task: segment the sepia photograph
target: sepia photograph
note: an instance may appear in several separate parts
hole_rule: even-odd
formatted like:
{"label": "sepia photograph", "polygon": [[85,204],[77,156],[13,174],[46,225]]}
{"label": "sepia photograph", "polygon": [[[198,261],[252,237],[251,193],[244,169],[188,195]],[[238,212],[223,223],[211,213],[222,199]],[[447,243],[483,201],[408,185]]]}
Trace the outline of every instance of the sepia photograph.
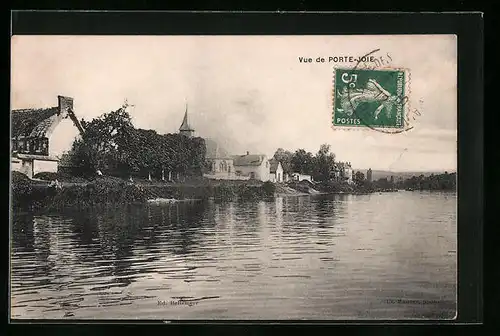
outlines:
{"label": "sepia photograph", "polygon": [[10,268],[9,291],[10,318],[18,320],[300,320],[455,320],[457,313],[457,35],[425,35],[42,35],[15,35],[11,37],[10,186]]}

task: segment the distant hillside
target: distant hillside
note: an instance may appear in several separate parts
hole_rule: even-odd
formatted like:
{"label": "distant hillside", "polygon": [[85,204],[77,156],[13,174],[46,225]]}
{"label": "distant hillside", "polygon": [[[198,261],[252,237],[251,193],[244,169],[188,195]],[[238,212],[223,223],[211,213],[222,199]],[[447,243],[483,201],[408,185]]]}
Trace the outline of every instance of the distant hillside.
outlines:
{"label": "distant hillside", "polygon": [[[419,176],[421,175],[428,176],[432,174],[436,175],[439,174],[443,174],[444,172],[445,171],[423,172],[395,172],[379,170],[372,170],[372,180],[377,180],[381,178],[386,178],[390,179],[391,176],[394,176],[394,179],[402,178],[403,179],[410,178],[413,176]],[[367,173],[367,169],[354,169],[354,172],[359,171],[361,171],[365,176],[366,178]],[[452,173],[452,170],[447,172]]]}

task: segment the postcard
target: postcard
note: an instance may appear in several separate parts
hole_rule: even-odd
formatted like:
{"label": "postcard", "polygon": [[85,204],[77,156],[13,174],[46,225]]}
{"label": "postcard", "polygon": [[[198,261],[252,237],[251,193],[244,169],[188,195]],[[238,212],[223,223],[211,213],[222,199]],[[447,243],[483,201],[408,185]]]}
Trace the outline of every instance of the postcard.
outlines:
{"label": "postcard", "polygon": [[24,320],[220,320],[454,320],[457,313],[457,35],[253,35],[161,36],[13,35],[11,42],[11,193],[10,318]]}

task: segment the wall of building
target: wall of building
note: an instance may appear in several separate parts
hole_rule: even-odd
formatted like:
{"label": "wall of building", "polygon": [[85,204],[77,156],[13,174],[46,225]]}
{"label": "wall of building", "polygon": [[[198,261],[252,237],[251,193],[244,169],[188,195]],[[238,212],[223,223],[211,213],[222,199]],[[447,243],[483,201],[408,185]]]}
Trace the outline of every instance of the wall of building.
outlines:
{"label": "wall of building", "polygon": [[58,171],[58,161],[40,160],[33,160],[33,175],[36,175],[37,173],[44,172],[54,172],[54,173]]}
{"label": "wall of building", "polygon": [[235,172],[233,161],[232,159],[226,159],[217,158],[213,159],[208,159],[209,164],[211,169],[210,168],[211,173],[229,173],[231,174]]}
{"label": "wall of building", "polygon": [[353,170],[350,168],[346,168],[344,171],[344,175],[346,179],[347,183],[352,184],[353,182]]}
{"label": "wall of building", "polygon": [[14,163],[14,161],[11,167],[12,167],[12,171],[17,171],[31,178],[33,177],[33,162],[30,160],[19,160]]}
{"label": "wall of building", "polygon": [[306,181],[312,182],[312,177],[309,175],[302,174],[298,173],[293,173],[291,177],[292,180],[299,181],[308,180]]}
{"label": "wall of building", "polygon": [[281,165],[278,165],[277,169],[274,175],[275,177],[276,182],[280,183],[283,182],[284,182],[283,170]]}
{"label": "wall of building", "polygon": [[11,171],[16,171],[20,172],[22,168],[22,164],[21,160],[14,158],[12,158],[11,161]]}
{"label": "wall of building", "polygon": [[60,157],[64,153],[70,151],[73,143],[75,139],[79,138],[80,134],[78,129],[70,118],[65,118],[55,127],[51,134],[49,138],[49,156]]}
{"label": "wall of building", "polygon": [[281,183],[286,181],[283,171],[283,170],[280,165],[278,167],[274,173],[270,173],[270,181],[274,183]]}
{"label": "wall of building", "polygon": [[240,171],[241,175],[245,175],[249,176],[253,173],[255,177],[254,178],[258,180],[265,181],[263,182],[268,181],[271,179],[270,174],[271,176],[269,162],[268,160],[264,160],[260,166],[235,166],[234,168],[236,172]]}

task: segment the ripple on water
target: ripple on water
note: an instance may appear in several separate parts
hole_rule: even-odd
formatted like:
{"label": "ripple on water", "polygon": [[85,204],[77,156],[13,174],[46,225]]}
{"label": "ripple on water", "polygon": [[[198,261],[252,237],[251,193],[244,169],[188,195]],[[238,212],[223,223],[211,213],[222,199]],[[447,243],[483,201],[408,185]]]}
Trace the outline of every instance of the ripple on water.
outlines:
{"label": "ripple on water", "polygon": [[[314,319],[399,318],[445,317],[454,316],[456,297],[456,198],[429,194],[420,198],[418,192],[401,195],[333,196],[290,198],[269,202],[206,203],[190,207],[136,207],[132,209],[105,209],[77,212],[54,216],[22,215],[14,222],[25,230],[13,230],[11,258],[11,312],[13,318],[112,318],[195,319],[202,318],[253,319],[310,318]],[[190,305],[159,305],[158,300],[190,302]],[[392,203],[390,212],[379,204]]]}

